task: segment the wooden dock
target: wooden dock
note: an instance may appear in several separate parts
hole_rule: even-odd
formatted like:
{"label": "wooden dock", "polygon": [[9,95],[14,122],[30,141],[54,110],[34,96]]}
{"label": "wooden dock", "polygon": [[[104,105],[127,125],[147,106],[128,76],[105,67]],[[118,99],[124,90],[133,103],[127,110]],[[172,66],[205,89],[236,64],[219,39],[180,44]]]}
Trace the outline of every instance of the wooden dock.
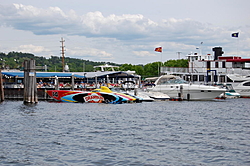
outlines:
{"label": "wooden dock", "polygon": [[[23,100],[24,96],[24,88],[4,88],[4,96],[5,100]],[[45,91],[46,90],[53,90],[56,88],[37,88],[37,93],[38,101],[46,100],[50,101],[48,100],[55,100],[49,96]],[[78,88],[74,90],[86,91],[90,91],[94,89],[95,88]],[[60,90],[73,90],[70,88],[63,88]]]}
{"label": "wooden dock", "polygon": [[[5,88],[4,91],[4,95],[5,99],[14,100],[23,100],[24,98],[24,88]],[[38,100],[51,100],[52,98],[46,94],[45,90],[47,89],[45,88],[37,88],[37,94]]]}

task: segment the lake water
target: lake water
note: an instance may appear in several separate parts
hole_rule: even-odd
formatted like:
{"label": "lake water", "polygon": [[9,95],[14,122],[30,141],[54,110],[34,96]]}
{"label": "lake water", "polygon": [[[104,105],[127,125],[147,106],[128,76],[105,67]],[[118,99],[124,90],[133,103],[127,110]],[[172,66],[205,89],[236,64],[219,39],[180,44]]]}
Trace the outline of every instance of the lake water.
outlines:
{"label": "lake water", "polygon": [[221,101],[167,101],[147,103],[125,104],[98,104],[62,103],[41,101],[37,104],[33,105],[24,105],[22,101],[5,101],[0,104],[0,165],[14,165],[18,166],[27,165],[58,166],[71,166],[78,165],[90,166],[94,165],[127,166],[131,165],[138,166],[145,165],[149,166],[154,165],[230,165],[250,165],[250,99],[229,99]]}

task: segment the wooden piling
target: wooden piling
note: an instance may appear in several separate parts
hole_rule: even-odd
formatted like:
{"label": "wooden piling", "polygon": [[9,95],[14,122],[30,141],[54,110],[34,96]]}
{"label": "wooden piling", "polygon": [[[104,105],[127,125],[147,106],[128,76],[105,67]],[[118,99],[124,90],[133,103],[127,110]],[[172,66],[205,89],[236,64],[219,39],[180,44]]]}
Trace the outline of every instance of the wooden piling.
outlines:
{"label": "wooden piling", "polygon": [[74,82],[74,73],[72,73],[71,80],[71,85],[72,83],[71,87],[72,85],[71,89],[74,90],[75,83]]}
{"label": "wooden piling", "polygon": [[4,95],[3,84],[2,77],[1,68],[0,71],[0,102],[4,101]]}
{"label": "wooden piling", "polygon": [[55,90],[59,90],[59,80],[57,76],[55,76],[55,80],[54,84],[55,86]]}
{"label": "wooden piling", "polygon": [[36,73],[35,68],[36,68],[35,64],[35,60],[25,60],[24,63],[24,103],[36,103],[38,102],[37,91]]}

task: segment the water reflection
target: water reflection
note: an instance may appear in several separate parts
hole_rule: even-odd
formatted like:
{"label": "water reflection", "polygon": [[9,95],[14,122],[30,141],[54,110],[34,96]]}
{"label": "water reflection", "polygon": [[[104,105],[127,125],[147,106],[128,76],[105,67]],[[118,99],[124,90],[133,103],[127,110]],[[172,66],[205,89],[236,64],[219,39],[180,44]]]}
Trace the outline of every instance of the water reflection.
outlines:
{"label": "water reflection", "polygon": [[35,113],[36,112],[38,108],[37,109],[38,103],[26,103],[24,102],[23,104],[19,106],[19,110],[21,113],[33,115],[33,113]]}

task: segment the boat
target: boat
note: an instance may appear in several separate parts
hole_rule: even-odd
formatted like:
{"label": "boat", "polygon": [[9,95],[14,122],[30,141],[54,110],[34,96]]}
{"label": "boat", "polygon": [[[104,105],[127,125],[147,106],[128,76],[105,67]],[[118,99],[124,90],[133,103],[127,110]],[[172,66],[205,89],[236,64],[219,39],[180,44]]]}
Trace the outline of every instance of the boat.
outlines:
{"label": "boat", "polygon": [[138,90],[137,94],[139,95],[137,96],[143,95],[147,96],[152,99],[154,99],[154,101],[161,101],[168,100],[170,99],[169,95],[165,94],[166,93],[157,92],[149,91],[146,89],[142,89],[144,90]]}
{"label": "boat", "polygon": [[229,84],[223,83],[225,84],[218,84],[216,85],[226,89],[226,92],[220,95],[219,98],[223,98],[222,99],[224,98],[231,99],[239,98],[241,97],[240,94],[235,91],[232,85],[233,84]]}
{"label": "boat", "polygon": [[46,90],[46,93],[51,97],[57,101],[67,102],[76,103],[100,103],[119,104],[123,103],[132,102],[136,100],[136,99],[130,96],[120,93],[114,93],[107,87],[103,86],[99,89],[93,89],[95,90],[88,92],[89,91],[84,91],[64,90]]}
{"label": "boat", "polygon": [[119,92],[113,91],[109,88],[105,86],[101,86],[101,88],[99,89],[95,89],[91,92],[96,92],[105,93],[103,92],[107,93],[111,93],[120,97],[129,102],[133,102],[136,101],[136,98],[132,96],[125,93],[121,93]]}
{"label": "boat", "polygon": [[119,95],[119,93],[127,95],[136,99],[135,102],[139,103],[143,101],[153,101],[153,99],[152,99],[147,96],[146,95],[146,99],[145,96],[143,96],[135,95],[135,94],[134,90],[130,89],[126,89],[122,88],[123,89],[116,87],[112,87],[111,89],[113,93],[118,93]]}
{"label": "boat", "polygon": [[[250,57],[244,57],[233,55],[223,55],[222,47],[214,47],[212,50],[214,51],[214,55],[211,54],[191,53],[186,56],[188,60],[188,67],[186,68],[161,67],[161,73],[166,74],[170,74],[179,76],[185,80],[189,82],[196,84],[214,85],[221,84],[231,84],[236,93],[240,93],[240,97],[250,97],[249,83],[245,82],[250,80]],[[230,94],[229,91],[225,93]]]}
{"label": "boat", "polygon": [[156,100],[152,98],[148,95],[142,92],[136,92],[136,93],[133,91],[126,91],[128,92],[123,92],[125,93],[136,98],[141,102],[152,102]]}
{"label": "boat", "polygon": [[236,86],[236,83],[233,87],[235,91],[236,92],[240,94],[240,97],[245,98],[250,98],[250,80],[246,80],[248,81],[244,81],[237,84]]}
{"label": "boat", "polygon": [[189,83],[178,76],[172,75],[162,75],[154,82],[155,86],[152,86],[154,87],[146,89],[152,92],[159,92],[167,94],[170,98],[180,98],[184,100],[212,100],[214,99],[221,94],[227,91],[226,90],[226,89],[214,86],[202,85]]}

